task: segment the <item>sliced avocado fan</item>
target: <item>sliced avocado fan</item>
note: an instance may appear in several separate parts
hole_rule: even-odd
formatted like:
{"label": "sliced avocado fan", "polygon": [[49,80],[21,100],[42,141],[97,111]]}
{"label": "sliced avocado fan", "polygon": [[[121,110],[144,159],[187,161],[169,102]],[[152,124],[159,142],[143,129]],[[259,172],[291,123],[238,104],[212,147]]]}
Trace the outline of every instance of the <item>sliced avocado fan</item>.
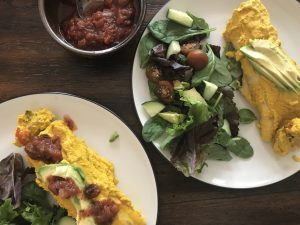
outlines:
{"label": "sliced avocado fan", "polygon": [[240,50],[248,59],[251,64],[256,71],[274,83],[275,85],[286,91],[300,92],[300,72],[295,63],[290,59],[288,57],[278,45],[269,40],[253,40],[249,45],[243,46]]}

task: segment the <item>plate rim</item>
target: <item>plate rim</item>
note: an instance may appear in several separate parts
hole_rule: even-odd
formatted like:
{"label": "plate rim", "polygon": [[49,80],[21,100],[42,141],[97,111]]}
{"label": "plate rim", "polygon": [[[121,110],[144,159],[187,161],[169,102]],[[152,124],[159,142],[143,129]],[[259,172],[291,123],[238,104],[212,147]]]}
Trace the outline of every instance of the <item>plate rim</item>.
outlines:
{"label": "plate rim", "polygon": [[[133,99],[134,104],[135,112],[142,127],[143,127],[143,124],[140,117],[139,116],[138,110],[136,106],[136,99],[134,93],[134,81],[133,77],[134,71],[134,67],[136,59],[138,64],[139,62],[138,54],[138,50],[141,39],[150,31],[147,31],[148,25],[153,22],[154,18],[155,17],[156,17],[158,13],[165,9],[165,8],[174,1],[169,1],[164,4],[161,7],[148,22],[143,30],[141,35],[139,38],[137,46],[135,51],[134,58],[132,63],[131,76],[131,91]],[[270,185],[279,183],[291,177],[300,172],[300,169],[299,169],[282,179],[279,179],[275,181],[267,182],[258,185],[246,186],[241,187],[216,184],[214,183],[205,181],[194,176],[190,176],[187,178],[191,178],[199,182],[199,181],[205,184],[211,185],[215,187],[219,187],[228,189],[239,190],[251,189],[265,187]],[[152,140],[151,144],[160,154],[164,160],[165,160],[170,164],[176,169],[171,162],[154,143]],[[288,1],[291,5],[292,4],[296,3],[300,8],[300,0],[290,0]],[[246,0],[240,0],[240,4]],[[182,175],[183,175],[180,171],[176,170],[176,171]],[[139,64],[137,65],[139,68]]]}
{"label": "plate rim", "polygon": [[152,162],[149,157],[142,143],[130,126],[117,114],[107,107],[95,101],[88,98],[77,95],[64,92],[57,92],[53,91],[55,92],[40,92],[28,94],[26,94],[10,98],[4,101],[0,102],[0,106],[1,105],[7,102],[20,98],[33,96],[44,95],[51,95],[55,96],[56,95],[73,97],[73,98],[85,101],[91,103],[97,107],[99,107],[103,109],[114,116],[115,118],[119,119],[119,121],[123,123],[133,135],[141,146],[143,150],[143,151],[147,158],[153,175],[155,187],[156,203],[155,208],[156,206],[156,211],[155,215],[156,217],[153,224],[157,224],[158,220],[159,210],[158,212],[159,200],[158,189],[157,182],[157,178],[155,173],[153,169]]}

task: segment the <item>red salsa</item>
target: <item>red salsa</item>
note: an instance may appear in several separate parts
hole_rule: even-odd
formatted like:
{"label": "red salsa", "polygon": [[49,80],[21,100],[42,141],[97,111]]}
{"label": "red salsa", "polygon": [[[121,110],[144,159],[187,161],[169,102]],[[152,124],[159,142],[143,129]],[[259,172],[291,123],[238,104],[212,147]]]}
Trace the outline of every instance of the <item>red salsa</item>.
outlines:
{"label": "red salsa", "polygon": [[117,44],[126,38],[131,32],[133,27],[135,10],[133,4],[133,0],[105,0],[102,6],[96,10],[92,12],[84,18],[80,18],[76,13],[71,16],[71,18],[64,20],[61,25],[61,29],[64,36],[67,41],[76,47],[81,49],[88,50],[99,50],[106,49],[113,46]]}
{"label": "red salsa", "polygon": [[79,214],[80,218],[84,218],[86,217],[93,216],[95,221],[97,225],[110,225],[115,217],[119,211],[119,207],[114,201],[110,199],[106,199],[106,200],[92,202],[91,206],[86,209],[82,210],[80,210]]}
{"label": "red salsa", "polygon": [[61,197],[62,198],[67,199],[71,197],[75,196],[80,193],[80,189],[78,188],[73,180],[74,179],[68,178],[64,179],[64,178],[56,176],[50,176],[47,178],[48,184],[48,189],[55,195],[57,195]]}
{"label": "red salsa", "polygon": [[62,159],[61,145],[60,138],[58,137],[54,137],[52,138],[47,135],[39,135],[41,136],[36,136],[31,139],[25,146],[25,151],[29,156],[32,159],[36,160],[40,160],[46,163],[56,163],[60,162],[63,158]]}

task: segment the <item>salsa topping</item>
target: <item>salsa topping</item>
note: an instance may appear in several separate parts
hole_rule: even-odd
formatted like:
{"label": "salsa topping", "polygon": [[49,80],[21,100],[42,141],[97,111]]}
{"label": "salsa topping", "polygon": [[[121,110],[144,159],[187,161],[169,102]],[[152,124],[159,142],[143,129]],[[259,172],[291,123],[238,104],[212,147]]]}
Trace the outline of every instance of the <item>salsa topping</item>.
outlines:
{"label": "salsa topping", "polygon": [[68,115],[64,115],[64,119],[63,117],[65,123],[69,128],[70,130],[74,131],[78,129],[78,128],[73,119]]}
{"label": "salsa topping", "polygon": [[95,221],[97,225],[107,225],[111,224],[114,218],[118,212],[119,211],[119,207],[115,202],[110,199],[105,199],[107,200],[98,201],[94,201],[90,207],[84,210],[80,210],[79,214],[81,218],[86,217],[93,216]]}
{"label": "salsa topping", "polygon": [[48,187],[51,192],[55,195],[57,195],[61,197],[62,198],[67,199],[76,195],[80,193],[80,189],[78,188],[72,178],[64,178],[56,176],[49,176],[47,179],[48,183]]}
{"label": "salsa topping", "polygon": [[63,158],[62,159],[61,146],[60,139],[57,137],[52,138],[47,135],[39,135],[41,136],[36,136],[31,139],[25,146],[25,150],[29,157],[35,160],[40,160],[46,163],[55,163],[60,162]]}

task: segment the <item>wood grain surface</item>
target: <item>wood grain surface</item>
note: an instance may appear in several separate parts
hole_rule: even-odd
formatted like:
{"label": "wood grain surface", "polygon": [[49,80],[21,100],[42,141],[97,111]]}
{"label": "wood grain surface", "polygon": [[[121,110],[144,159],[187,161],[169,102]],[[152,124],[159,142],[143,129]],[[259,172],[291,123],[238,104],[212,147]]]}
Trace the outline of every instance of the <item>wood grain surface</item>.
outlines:
{"label": "wood grain surface", "polygon": [[[159,200],[158,225],[300,225],[300,173],[278,183],[265,187],[255,189],[243,190],[226,189],[212,186],[184,176],[175,170],[171,164],[163,158],[153,146],[142,141],[141,134],[141,127],[134,107],[131,88],[131,71],[134,55],[139,38],[146,25],[155,14],[167,1],[163,0],[148,0],[146,18],[138,36],[126,47],[118,53],[108,57],[95,59],[89,59],[76,56],[65,50],[52,40],[42,25],[38,11],[37,0],[0,0],[0,102],[19,96],[35,93],[48,92],[65,92],[93,100],[109,108],[121,117],[129,126],[141,141],[152,163],[157,181]],[[299,28],[295,28],[295,32],[300,32]]]}

